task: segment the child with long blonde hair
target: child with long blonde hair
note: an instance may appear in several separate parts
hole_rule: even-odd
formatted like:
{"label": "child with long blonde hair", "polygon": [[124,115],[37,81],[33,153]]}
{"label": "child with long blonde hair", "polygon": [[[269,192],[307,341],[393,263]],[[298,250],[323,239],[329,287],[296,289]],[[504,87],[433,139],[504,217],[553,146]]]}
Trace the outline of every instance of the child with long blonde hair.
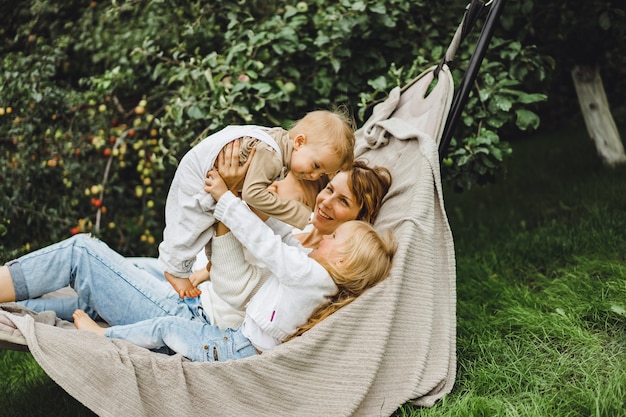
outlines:
{"label": "child with long blonde hair", "polygon": [[[325,265],[337,286],[338,290],[336,294],[330,298],[329,302],[321,306],[313,312],[306,324],[302,325],[288,340],[301,335],[329,316],[333,313],[351,302],[367,290],[380,282],[388,275],[395,250],[395,244],[390,232],[381,235],[368,223],[361,221],[353,221],[346,223],[353,237],[345,244],[342,255],[345,259],[343,263],[337,266],[333,264]],[[363,258],[369,262],[362,262]]]}

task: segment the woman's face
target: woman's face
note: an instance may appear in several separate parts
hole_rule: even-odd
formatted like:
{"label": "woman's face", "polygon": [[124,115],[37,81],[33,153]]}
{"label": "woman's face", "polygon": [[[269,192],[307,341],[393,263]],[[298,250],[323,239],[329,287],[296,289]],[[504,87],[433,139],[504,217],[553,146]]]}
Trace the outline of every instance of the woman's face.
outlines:
{"label": "woman's face", "polygon": [[317,196],[312,223],[314,227],[324,235],[333,233],[339,225],[348,221],[356,219],[360,209],[354,196],[350,190],[347,183],[348,174],[345,172],[339,172]]}

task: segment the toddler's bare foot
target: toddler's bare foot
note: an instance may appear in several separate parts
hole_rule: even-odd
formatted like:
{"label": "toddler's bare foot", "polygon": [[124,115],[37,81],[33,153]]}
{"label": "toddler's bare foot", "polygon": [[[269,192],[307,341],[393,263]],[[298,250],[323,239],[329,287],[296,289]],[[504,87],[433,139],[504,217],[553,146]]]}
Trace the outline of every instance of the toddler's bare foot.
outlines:
{"label": "toddler's bare foot", "polygon": [[88,331],[103,336],[104,336],[105,329],[101,327],[82,310],[76,309],[72,316],[74,320],[74,324],[77,329]]}
{"label": "toddler's bare foot", "polygon": [[179,295],[181,299],[186,298],[195,298],[201,294],[201,290],[194,286],[189,278],[180,278],[172,275],[165,271],[164,275],[167,280]]}

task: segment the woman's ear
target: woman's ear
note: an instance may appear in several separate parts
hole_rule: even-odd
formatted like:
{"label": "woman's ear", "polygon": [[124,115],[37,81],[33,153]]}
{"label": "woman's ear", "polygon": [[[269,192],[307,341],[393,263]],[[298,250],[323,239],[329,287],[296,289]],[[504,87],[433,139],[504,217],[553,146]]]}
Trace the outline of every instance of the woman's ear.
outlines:
{"label": "woman's ear", "polygon": [[294,138],[294,150],[297,150],[301,148],[306,142],[306,135],[301,133]]}

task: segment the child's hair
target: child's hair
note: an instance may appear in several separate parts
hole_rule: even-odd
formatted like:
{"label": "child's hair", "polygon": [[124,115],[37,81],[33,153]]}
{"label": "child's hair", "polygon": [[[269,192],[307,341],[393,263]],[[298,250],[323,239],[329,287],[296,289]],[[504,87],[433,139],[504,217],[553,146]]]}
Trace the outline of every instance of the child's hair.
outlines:
{"label": "child's hair", "polygon": [[354,122],[352,118],[348,116],[347,110],[338,108],[332,111],[324,110],[318,110],[307,113],[304,117],[296,122],[289,130],[290,136],[292,139],[301,134],[305,135],[308,143],[315,144],[319,144],[331,146],[336,153],[341,162],[340,169],[348,169],[352,163],[355,143],[354,128]]}
{"label": "child's hair", "polygon": [[382,201],[391,186],[392,180],[391,173],[387,168],[378,166],[374,167],[368,166],[365,161],[355,159],[348,173],[347,184],[355,199],[360,208],[356,218],[367,222],[373,224],[377,216],[382,205]]}
{"label": "child's hair", "polygon": [[338,291],[336,295],[332,297],[329,303],[317,309],[311,316],[306,324],[300,327],[294,335],[287,340],[301,335],[333,313],[351,302],[364,292],[386,278],[390,270],[396,247],[390,231],[380,235],[371,224],[357,220],[344,223],[350,228],[349,237],[346,241],[342,253],[343,261],[339,266],[325,262],[321,262],[337,285]]}

